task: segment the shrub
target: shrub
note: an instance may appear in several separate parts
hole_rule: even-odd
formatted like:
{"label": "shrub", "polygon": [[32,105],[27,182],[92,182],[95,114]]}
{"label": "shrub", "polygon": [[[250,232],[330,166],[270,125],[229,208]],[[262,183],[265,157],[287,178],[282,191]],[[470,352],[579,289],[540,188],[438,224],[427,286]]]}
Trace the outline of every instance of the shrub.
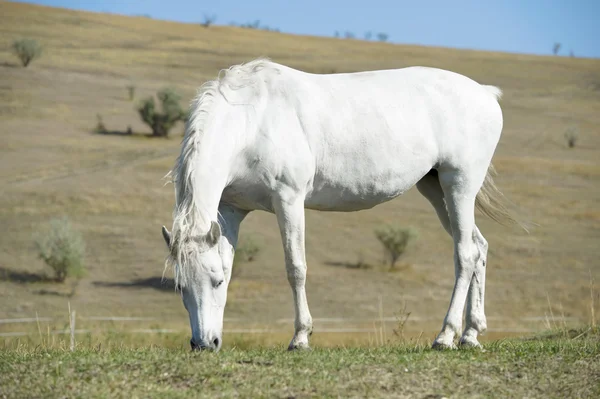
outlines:
{"label": "shrub", "polygon": [[260,27],[260,20],[255,20],[254,22],[250,22],[245,24],[239,25],[244,28],[255,29],[259,29]]}
{"label": "shrub", "polygon": [[15,55],[19,58],[23,66],[26,67],[35,59],[40,57],[42,53],[42,47],[36,40],[32,39],[21,39],[13,42],[12,46],[12,50]]}
{"label": "shrub", "polygon": [[231,279],[238,276],[241,271],[240,263],[246,263],[254,261],[256,257],[260,251],[260,246],[250,239],[249,239],[238,245],[235,251],[234,263],[232,271]]}
{"label": "shrub", "polygon": [[389,36],[388,34],[384,33],[378,33],[377,36],[378,40],[382,42],[386,42],[388,40]]}
{"label": "shrub", "polygon": [[211,26],[216,20],[216,16],[214,15],[208,16],[210,15],[204,15],[204,18],[202,23],[201,24],[202,26],[207,28]]}
{"label": "shrub", "polygon": [[153,96],[143,100],[137,110],[143,122],[147,124],[151,127],[153,136],[163,137],[167,137],[170,130],[178,121],[184,121],[186,117],[186,113],[181,106],[179,102],[181,98],[172,88],[166,88],[156,93],[162,107],[162,113],[158,112]]}
{"label": "shrub", "polygon": [[405,339],[404,333],[406,324],[411,314],[407,309],[406,301],[403,301],[402,307],[399,311],[395,313],[395,319],[396,323],[393,329],[393,335],[397,338],[401,340]]}
{"label": "shrub", "polygon": [[56,281],[63,282],[68,277],[74,277],[81,278],[84,274],[85,270],[83,258],[85,249],[85,245],[82,236],[72,228],[69,221],[66,217],[61,219],[54,219],[50,221],[50,225],[48,231],[39,233],[35,239],[35,243],[38,255],[54,272]]}
{"label": "shrub", "polygon": [[129,100],[131,101],[135,98],[135,94],[136,86],[132,84],[131,84],[127,86]]}
{"label": "shrub", "polygon": [[567,144],[569,148],[574,148],[578,139],[579,136],[577,128],[571,127],[564,134],[566,141],[567,139]]}
{"label": "shrub", "polygon": [[357,253],[357,259],[355,263],[351,265],[353,268],[360,269],[367,269],[371,268],[371,265],[367,263],[365,259],[365,255],[363,250],[359,250]]}
{"label": "shrub", "polygon": [[403,228],[387,226],[386,228],[378,229],[374,233],[383,246],[390,265],[390,269],[394,268],[397,261],[405,251],[410,241],[416,237],[416,232],[410,228]]}
{"label": "shrub", "polygon": [[559,52],[561,47],[561,43],[556,42],[553,46],[553,50],[552,50],[554,55],[558,55]]}
{"label": "shrub", "polygon": [[97,124],[94,130],[97,133],[101,134],[105,134],[107,131],[106,127],[104,124],[102,116],[99,114],[97,114]]}

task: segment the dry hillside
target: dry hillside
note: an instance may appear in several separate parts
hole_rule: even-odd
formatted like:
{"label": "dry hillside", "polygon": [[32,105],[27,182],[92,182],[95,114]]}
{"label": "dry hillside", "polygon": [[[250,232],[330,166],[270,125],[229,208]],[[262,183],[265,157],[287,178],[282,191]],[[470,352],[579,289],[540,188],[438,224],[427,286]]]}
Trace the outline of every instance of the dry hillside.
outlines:
{"label": "dry hillside", "polygon": [[[310,72],[330,73],[424,65],[448,69],[503,89],[504,132],[495,157],[499,186],[525,216],[538,224],[529,233],[501,226],[478,214],[478,224],[490,243],[486,306],[491,333],[541,329],[546,314],[576,325],[590,321],[590,276],[600,285],[600,133],[600,60],[511,54],[421,47],[282,34],[242,28],[173,23],[145,18],[81,12],[0,1],[0,226],[0,318],[62,315],[66,312],[68,300],[81,316],[150,316],[161,326],[187,329],[187,315],[177,294],[159,284],[166,253],[159,226],[170,225],[174,190],[162,180],[177,157],[183,126],[176,127],[168,140],[147,138],[148,129],[134,111],[135,102],[165,86],[174,86],[188,103],[201,83],[216,76],[220,69],[261,56]],[[451,241],[440,226],[432,208],[414,189],[404,196],[372,210],[346,214],[307,212],[308,297],[316,329],[351,326],[358,319],[378,318],[380,296],[384,316],[392,318],[404,305],[411,314],[407,328],[432,334],[440,327],[450,299],[454,272]],[[285,276],[280,239],[274,216],[256,211],[242,225],[242,240],[251,238],[263,248],[256,261],[245,265],[231,288],[226,326],[259,325],[291,332],[293,312],[291,292]],[[71,299],[66,296],[70,287],[38,280],[46,268],[33,251],[32,235],[51,218],[67,214],[86,239],[88,273]],[[372,231],[386,222],[418,229],[419,237],[401,260],[401,271],[391,273],[381,267],[382,251]],[[26,68],[20,67],[8,48],[13,40],[23,37],[35,38],[46,47],[43,56]],[[580,135],[575,148],[568,149],[563,134],[574,126]],[[92,134],[99,113],[113,135]],[[136,101],[129,101],[126,86],[136,85]],[[352,268],[360,256],[371,268]],[[136,134],[123,136],[129,125]]]}

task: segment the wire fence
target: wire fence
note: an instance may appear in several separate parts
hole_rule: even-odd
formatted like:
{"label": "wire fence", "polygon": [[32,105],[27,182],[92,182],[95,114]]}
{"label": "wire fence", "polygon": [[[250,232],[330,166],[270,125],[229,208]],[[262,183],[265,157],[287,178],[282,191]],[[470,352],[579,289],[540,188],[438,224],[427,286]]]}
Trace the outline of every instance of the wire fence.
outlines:
{"label": "wire fence", "polygon": [[[70,311],[68,321],[63,317],[25,317],[0,319],[0,327],[19,324],[62,322],[68,325],[68,328],[50,330],[45,332],[54,335],[69,334],[74,335],[106,332],[108,330],[99,328],[91,329],[75,329],[76,321],[111,322],[148,322],[153,321],[164,322],[164,319],[149,317],[103,316],[76,316],[75,311]],[[399,322],[397,317],[382,317],[380,318],[313,318],[313,323],[320,326],[314,329],[320,333],[368,333],[373,332],[373,327],[355,327],[351,325],[369,325],[386,323],[386,324]],[[528,316],[530,317],[514,318],[488,317],[488,321],[494,321],[501,325],[508,321],[519,324],[534,324],[531,328],[519,327],[501,327],[489,328],[487,332],[516,334],[521,333],[533,333],[540,330],[540,324],[547,326],[549,322],[548,316]],[[149,328],[121,328],[118,333],[147,334],[171,334],[188,333],[187,329]],[[224,328],[223,333],[256,334],[264,334],[280,332],[279,328]],[[12,337],[38,335],[37,331],[0,331],[0,337]],[[410,317],[411,322],[419,322],[438,321],[432,317]],[[250,320],[235,318],[225,318],[225,323],[235,323],[242,324],[249,323]],[[295,320],[291,318],[284,318],[273,321],[279,325],[283,324],[292,325]],[[561,323],[579,322],[579,318],[571,317],[561,317]]]}

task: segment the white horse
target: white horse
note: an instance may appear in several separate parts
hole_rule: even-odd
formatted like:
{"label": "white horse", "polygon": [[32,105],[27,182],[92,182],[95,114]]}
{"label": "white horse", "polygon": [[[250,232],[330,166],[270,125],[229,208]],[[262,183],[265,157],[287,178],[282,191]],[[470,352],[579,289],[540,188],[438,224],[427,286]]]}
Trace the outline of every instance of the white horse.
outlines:
{"label": "white horse", "polygon": [[370,208],[399,196],[415,185],[435,209],[442,225],[454,241],[455,285],[443,326],[433,344],[434,348],[455,348],[454,339],[461,329],[463,308],[467,305],[466,326],[458,344],[465,346],[480,346],[476,336],[485,330],[484,295],[488,244],[474,222],[474,206],[495,220],[515,222],[501,202],[502,196],[493,183],[491,160],[501,134],[503,119],[499,104],[500,88],[482,85],[464,76],[444,70],[422,67],[325,75],[305,73],[262,58],[222,71],[217,79],[204,84],[192,104],[180,155],[172,171],[176,197],[172,234],[163,225],[163,235],[170,251],[166,264],[174,266],[174,276],[190,319],[192,349],[220,350],[222,340],[223,317],[240,223],[251,210],[262,210],[276,214],[284,248],[286,269],[295,305],[295,332],[288,349],[308,348],[313,326],[306,295],[305,208],[326,211],[355,211]]}

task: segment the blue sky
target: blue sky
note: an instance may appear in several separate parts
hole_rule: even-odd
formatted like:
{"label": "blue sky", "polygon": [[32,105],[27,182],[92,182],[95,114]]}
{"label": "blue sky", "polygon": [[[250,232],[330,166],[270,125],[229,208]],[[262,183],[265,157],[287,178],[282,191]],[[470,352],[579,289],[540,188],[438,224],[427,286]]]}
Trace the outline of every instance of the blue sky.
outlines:
{"label": "blue sky", "polygon": [[363,37],[367,31],[388,33],[390,42],[399,43],[475,49],[548,55],[552,53],[553,43],[558,42],[562,44],[559,55],[568,55],[572,50],[576,56],[600,58],[600,0],[492,0],[423,0],[419,1],[385,0],[287,0],[220,0],[204,1],[182,0],[103,0],[42,0],[26,2],[77,9],[131,15],[145,14],[153,18],[192,23],[201,22],[205,15],[215,15],[217,24],[244,23],[260,20],[261,24],[279,29],[283,32],[324,36],[333,36],[335,31],[352,32],[358,37]]}

